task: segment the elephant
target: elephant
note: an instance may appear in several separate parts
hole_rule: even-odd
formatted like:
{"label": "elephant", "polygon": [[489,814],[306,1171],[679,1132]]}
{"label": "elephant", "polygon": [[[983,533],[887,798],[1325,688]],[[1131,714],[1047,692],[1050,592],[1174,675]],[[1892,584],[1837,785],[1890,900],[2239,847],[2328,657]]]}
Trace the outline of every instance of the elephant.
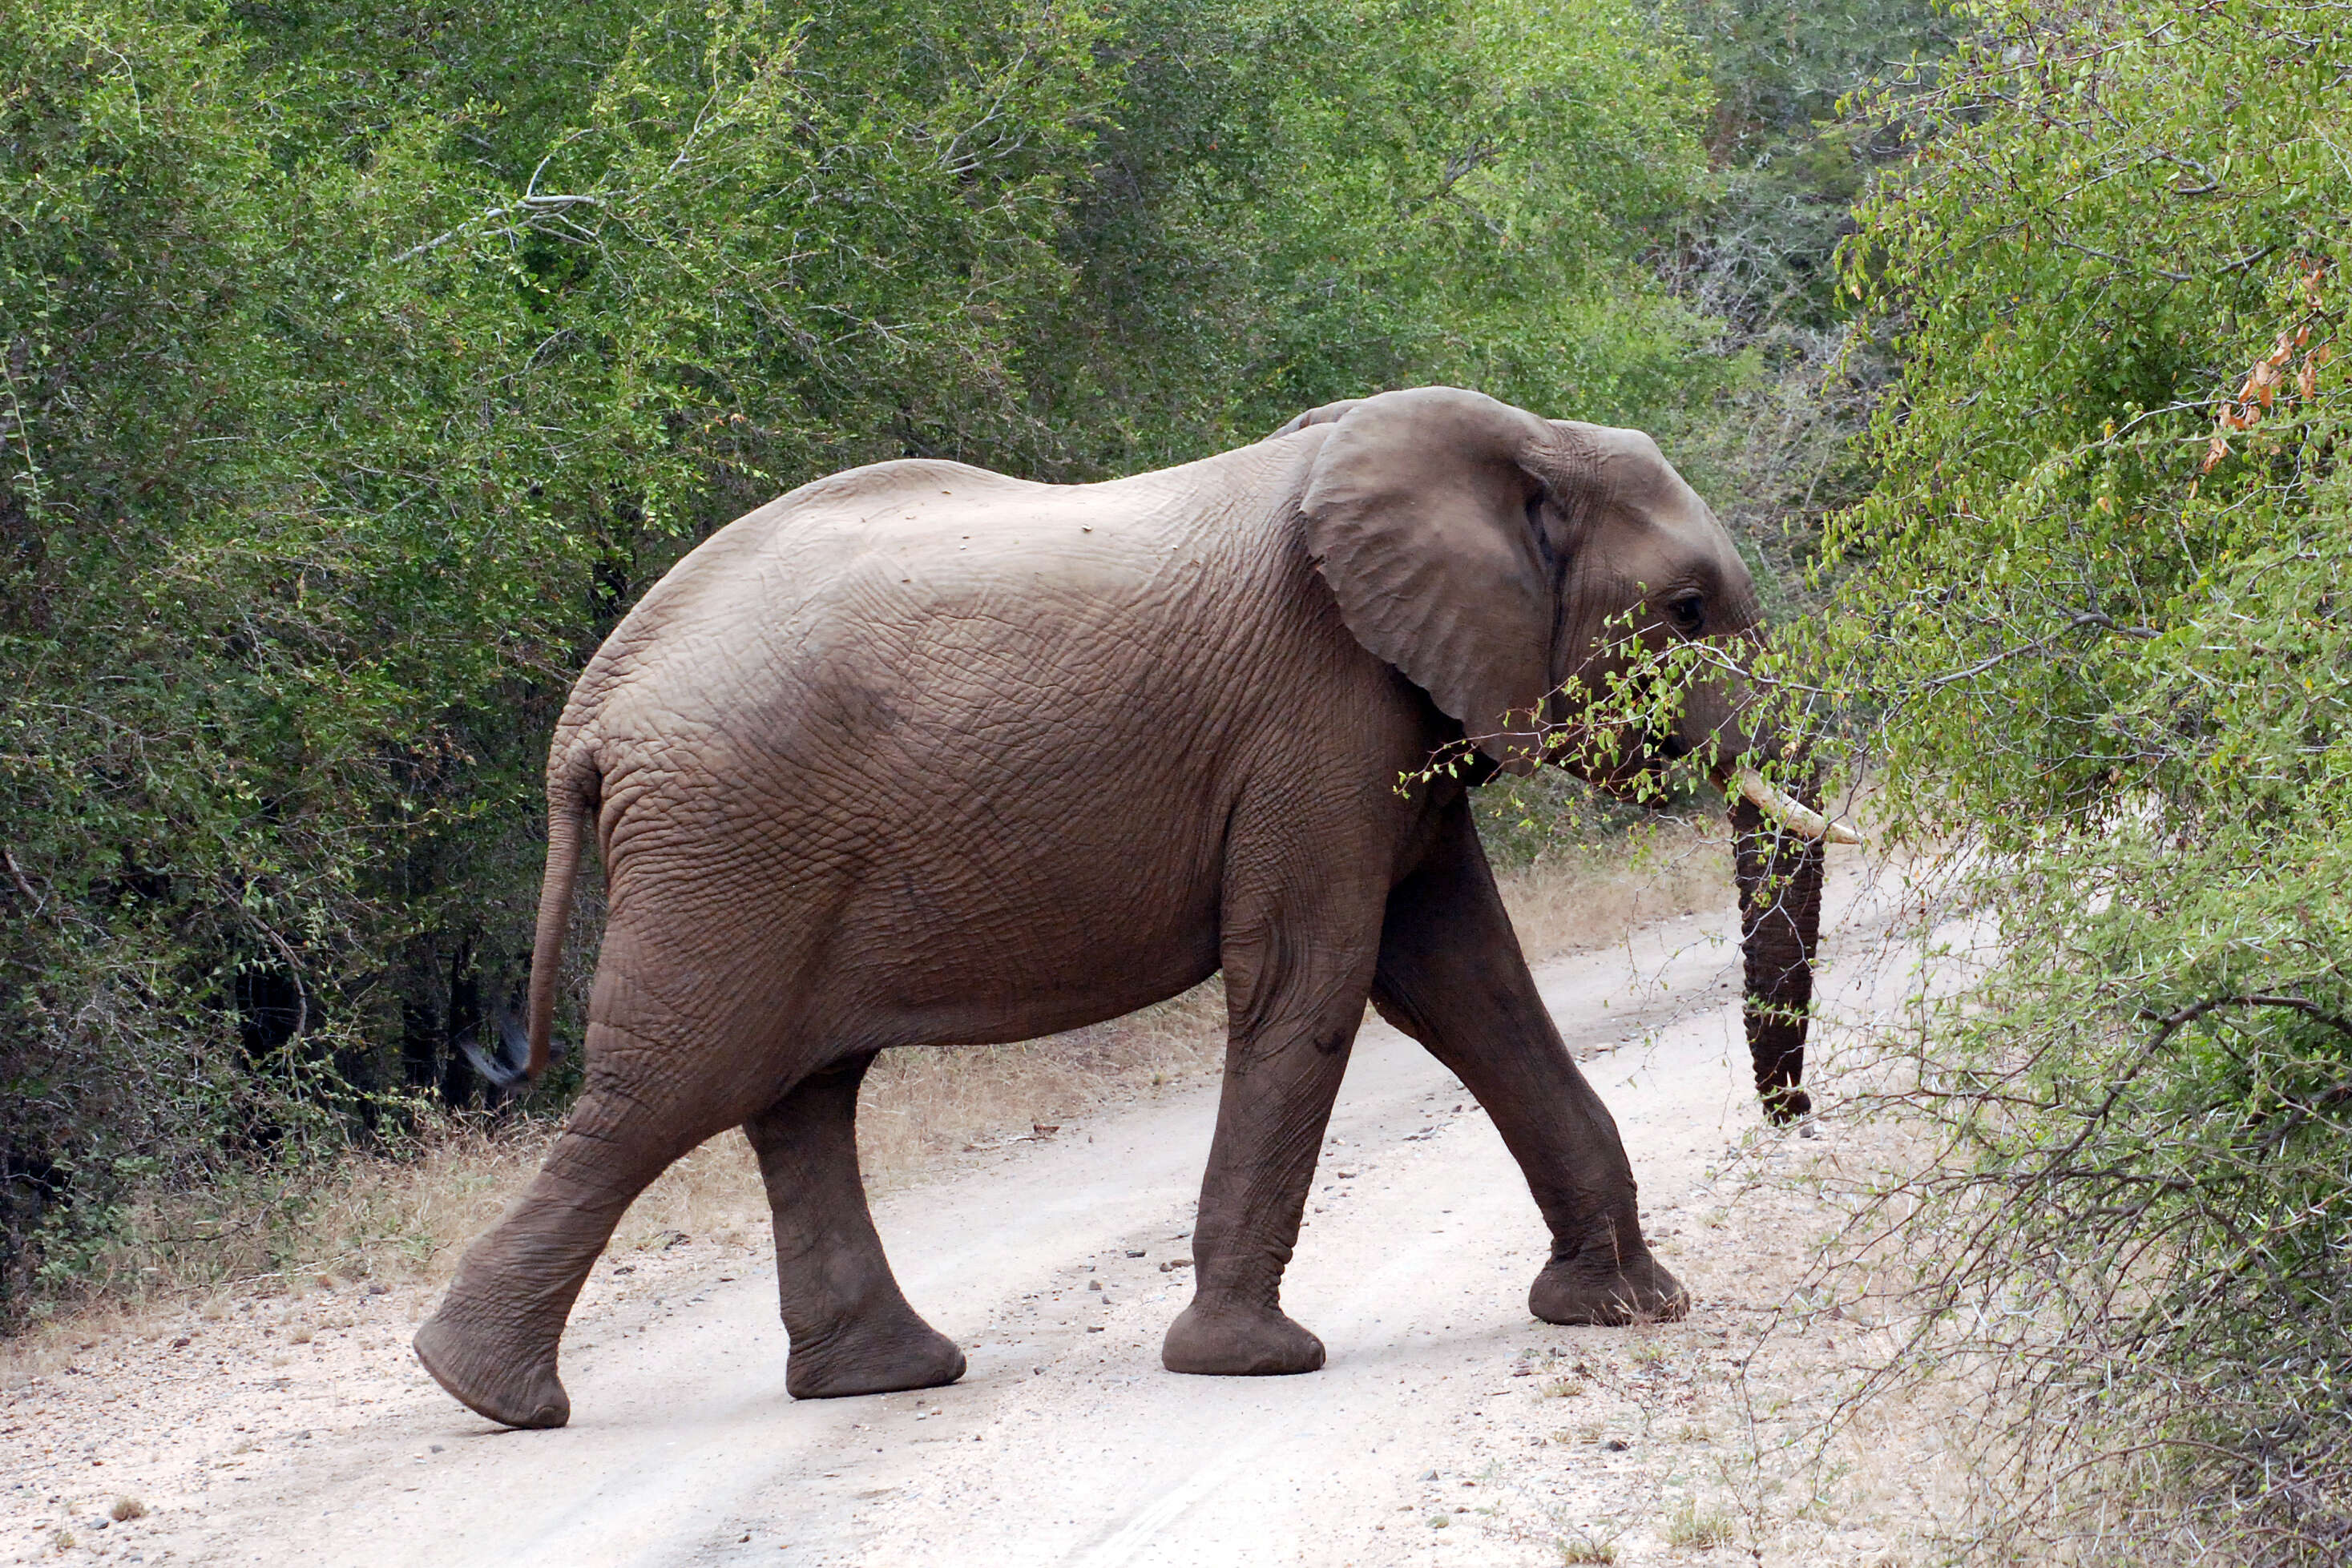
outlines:
{"label": "elephant", "polygon": [[[446,1391],[495,1423],[548,1428],[569,1419],[557,1355],[569,1309],[625,1208],[673,1160],[727,1128],[746,1132],[772,1207],[789,1394],[803,1399],[923,1388],[957,1380],[965,1359],[900,1293],[869,1214],[854,1142],[859,1081],[884,1049],[1024,1040],[1118,1017],[1222,974],[1231,1021],[1222,1091],[1192,1235],[1193,1296],[1165,1333],[1164,1366],[1203,1375],[1300,1374],[1321,1366],[1326,1347],[1279,1302],[1327,1121],[1367,1002],[1460,1077],[1520,1166],[1552,1239],[1528,1305],[1546,1322],[1611,1324],[1684,1314],[1690,1296],[1643,1240],[1629,1155],[1540,1001],[1472,822],[1470,789],[1562,756],[1614,789],[1693,752],[1723,780],[1760,752],[1733,677],[1693,680],[1674,719],[1634,735],[1611,764],[1558,742],[1579,723],[1564,695],[1651,646],[1757,634],[1757,594],[1729,536],[1644,434],[1541,417],[1467,390],[1427,386],[1313,409],[1258,443],[1181,466],[1091,485],[1039,485],[942,459],[886,461],[806,484],[718,530],[649,590],[588,663],[556,727],[548,768],[548,855],[527,1006],[530,1071],[548,1060],[560,950],[578,866],[592,827],[609,891],[577,1098],[528,1191],[469,1249],[414,1348]],[[1746,768],[1738,822],[1752,1044],[1768,1109],[1794,1115],[1820,889],[1821,820]]]}

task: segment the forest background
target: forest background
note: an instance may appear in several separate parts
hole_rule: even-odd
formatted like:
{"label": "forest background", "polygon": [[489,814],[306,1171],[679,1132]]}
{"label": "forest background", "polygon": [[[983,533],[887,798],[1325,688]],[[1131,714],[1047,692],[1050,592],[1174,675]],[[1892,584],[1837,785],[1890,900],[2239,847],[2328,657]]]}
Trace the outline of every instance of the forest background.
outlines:
{"label": "forest background", "polygon": [[[1879,1194],[1923,1261],[1922,1356],[1975,1355],[2001,1396],[2019,1508],[2086,1559],[2233,1542],[2231,1561],[2336,1560],[2352,1534],[2352,1258],[2351,656],[2342,591],[2352,507],[2337,465],[2352,6],[2316,5],[1701,0],[881,0],[830,5],[58,0],[0,16],[0,1319],[21,1322],[76,1298],[162,1191],[226,1191],[390,1148],[484,1095],[458,1042],[493,1033],[520,979],[540,863],[542,747],[572,674],[646,585],[709,531],[770,495],[852,463],[927,454],[1065,481],[1145,469],[1252,441],[1304,407],[1384,386],[1451,381],[1550,413],[1649,427],[1733,527],[1781,625],[1767,678],[1850,769],[1868,766],[1888,831],[1939,849],[2011,941],[1987,987],[1852,1108],[1938,1134],[1936,1158]],[[1488,790],[1492,841],[1513,855],[1555,841],[1557,796]]]}

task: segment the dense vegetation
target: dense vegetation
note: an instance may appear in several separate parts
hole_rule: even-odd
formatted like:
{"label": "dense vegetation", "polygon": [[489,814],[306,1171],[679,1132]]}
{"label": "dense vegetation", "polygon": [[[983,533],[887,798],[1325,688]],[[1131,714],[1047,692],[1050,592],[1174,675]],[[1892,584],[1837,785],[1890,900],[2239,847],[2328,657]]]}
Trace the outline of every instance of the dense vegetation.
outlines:
{"label": "dense vegetation", "polygon": [[1997,1394],[1988,1458],[2012,1468],[1988,1489],[2011,1513],[1985,1545],[2005,1561],[2343,1563],[2352,1538],[2352,528],[2342,351],[2352,199],[2352,7],[2168,0],[2061,10],[2001,3],[1931,91],[1886,107],[1913,124],[1923,150],[1865,200],[1845,280],[1896,337],[1902,374],[1873,432],[1874,492],[1834,528],[1832,546],[1860,567],[1810,627],[1809,659],[1868,734],[1895,823],[1946,841],[1999,920],[2004,954],[1987,987],[1926,1036],[1909,1107],[1928,1118],[1941,1161],[1898,1195],[1937,1318],[1922,1351],[1974,1353]]}

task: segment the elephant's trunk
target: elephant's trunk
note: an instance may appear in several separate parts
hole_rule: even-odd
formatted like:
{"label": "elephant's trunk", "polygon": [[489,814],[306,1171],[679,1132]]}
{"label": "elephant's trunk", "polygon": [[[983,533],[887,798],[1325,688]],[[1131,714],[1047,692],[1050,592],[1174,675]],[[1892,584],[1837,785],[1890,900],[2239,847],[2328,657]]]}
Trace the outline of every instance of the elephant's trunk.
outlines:
{"label": "elephant's trunk", "polygon": [[[1806,834],[1744,792],[1731,810],[1745,974],[1744,1019],[1758,1091],[1768,1118],[1782,1124],[1810,1113],[1811,1101],[1801,1086],[1812,989],[1812,971],[1819,935],[1827,833]],[[1819,814],[1799,806],[1819,822]]]}

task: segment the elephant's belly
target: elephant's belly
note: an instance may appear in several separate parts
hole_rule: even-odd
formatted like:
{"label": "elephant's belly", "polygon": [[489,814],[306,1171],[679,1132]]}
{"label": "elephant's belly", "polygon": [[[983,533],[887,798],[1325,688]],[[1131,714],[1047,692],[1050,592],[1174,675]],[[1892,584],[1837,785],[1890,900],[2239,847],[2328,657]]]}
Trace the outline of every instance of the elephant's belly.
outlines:
{"label": "elephant's belly", "polygon": [[1139,882],[1113,891],[1082,878],[1077,885],[998,888],[995,897],[960,897],[952,885],[935,891],[912,886],[853,902],[815,982],[832,1033],[849,1040],[893,1044],[979,1044],[1031,1039],[1112,1019],[1180,993],[1209,977],[1219,967],[1215,887]]}

